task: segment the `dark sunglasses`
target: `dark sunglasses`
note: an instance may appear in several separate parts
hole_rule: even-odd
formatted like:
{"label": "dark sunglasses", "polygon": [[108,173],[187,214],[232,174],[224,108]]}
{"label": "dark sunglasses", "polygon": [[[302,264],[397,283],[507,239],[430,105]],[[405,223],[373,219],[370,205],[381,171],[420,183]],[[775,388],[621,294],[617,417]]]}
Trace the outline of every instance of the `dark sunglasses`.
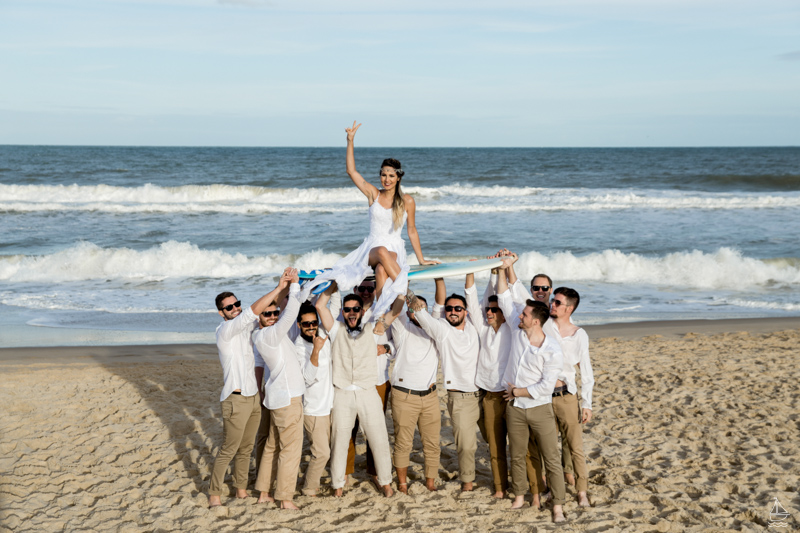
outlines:
{"label": "dark sunglasses", "polygon": [[345,307],[342,309],[344,313],[350,313],[352,312],[357,313],[361,311],[363,307],[359,306],[356,306],[352,307]]}
{"label": "dark sunglasses", "polygon": [[531,287],[532,291],[536,292],[537,291],[542,291],[546,292],[550,290],[551,287],[548,285],[543,285],[539,286],[535,285],[531,285]]}
{"label": "dark sunglasses", "polygon": [[312,321],[304,321],[300,322],[301,326],[306,328],[311,327],[317,327],[319,323],[316,319]]}
{"label": "dark sunglasses", "polygon": [[465,310],[465,308],[461,306],[451,306],[447,305],[449,306],[445,306],[445,311],[448,312],[454,311],[459,312],[461,312]]}
{"label": "dark sunglasses", "polygon": [[498,307],[486,307],[485,310],[487,313],[490,312],[497,314],[497,313],[502,312],[502,311],[503,310]]}
{"label": "dark sunglasses", "polygon": [[260,314],[265,317],[269,317],[273,316],[278,317],[280,313],[280,308],[277,309],[273,311],[265,311]]}
{"label": "dark sunglasses", "polygon": [[358,292],[366,292],[371,293],[375,291],[375,287],[367,286],[359,286],[357,289]]}
{"label": "dark sunglasses", "polygon": [[234,303],[223,307],[219,310],[224,310],[230,312],[235,307],[240,308],[241,306],[241,301],[237,301]]}
{"label": "dark sunglasses", "polygon": [[566,302],[564,301],[554,299],[550,301],[552,302],[551,303],[557,307],[561,306],[562,305],[566,305]]}

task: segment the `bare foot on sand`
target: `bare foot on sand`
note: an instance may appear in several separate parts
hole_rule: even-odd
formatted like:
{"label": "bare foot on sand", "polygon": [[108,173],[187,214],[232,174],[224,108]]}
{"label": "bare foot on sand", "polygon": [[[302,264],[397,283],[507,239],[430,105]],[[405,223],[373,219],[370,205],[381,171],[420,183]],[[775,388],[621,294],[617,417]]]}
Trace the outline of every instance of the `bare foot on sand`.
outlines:
{"label": "bare foot on sand", "polygon": [[573,474],[571,473],[566,473],[564,474],[565,482],[571,486],[575,486],[575,478]]}
{"label": "bare foot on sand", "polygon": [[339,488],[334,490],[334,497],[342,497],[343,495],[343,488]]}
{"label": "bare foot on sand", "polygon": [[504,498],[505,494],[504,491],[501,490],[496,492],[493,495],[493,497],[497,499],[501,499]]}
{"label": "bare foot on sand", "polygon": [[221,497],[218,495],[210,495],[208,499],[208,503],[210,508],[213,507],[221,506],[222,505],[221,501]]}
{"label": "bare foot on sand", "polygon": [[524,495],[520,496],[516,496],[513,502],[512,501],[511,509],[519,509],[523,507],[524,503]]}
{"label": "bare foot on sand", "polygon": [[391,497],[394,493],[390,485],[385,485],[381,487],[383,488],[382,489],[385,497]]}
{"label": "bare foot on sand", "polygon": [[261,492],[260,496],[257,502],[258,503],[275,502],[274,498],[270,496],[268,492]]}
{"label": "bare foot on sand", "polygon": [[407,483],[398,483],[398,491],[404,494],[408,494],[408,488]]}
{"label": "bare foot on sand", "polygon": [[464,482],[466,483],[462,483],[461,490],[463,492],[469,492],[473,491],[473,483],[471,482]]}
{"label": "bare foot on sand", "polygon": [[280,506],[281,509],[295,510],[299,510],[301,509],[290,500],[282,500]]}
{"label": "bare foot on sand", "polygon": [[578,503],[579,507],[590,507],[591,505],[588,499],[588,496],[586,491],[580,491],[578,494],[578,498],[579,502]]}
{"label": "bare foot on sand", "polygon": [[245,499],[249,496],[246,490],[244,489],[237,489],[236,494],[236,498],[239,499]]}
{"label": "bare foot on sand", "polygon": [[432,491],[437,491],[437,489],[435,485],[434,478],[426,478],[426,487],[429,491],[434,492]]}
{"label": "bare foot on sand", "polygon": [[561,505],[554,505],[553,510],[553,522],[556,523],[565,522],[565,517],[563,513],[563,509]]}

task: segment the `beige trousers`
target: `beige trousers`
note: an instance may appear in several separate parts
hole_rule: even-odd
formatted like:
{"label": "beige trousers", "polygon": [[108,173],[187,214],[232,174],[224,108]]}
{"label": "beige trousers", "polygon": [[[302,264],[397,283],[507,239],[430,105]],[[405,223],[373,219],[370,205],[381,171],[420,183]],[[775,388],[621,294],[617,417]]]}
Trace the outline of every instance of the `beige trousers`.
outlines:
{"label": "beige trousers", "polygon": [[426,478],[437,478],[439,469],[441,448],[440,447],[441,413],[439,409],[439,400],[438,395],[435,391],[423,397],[393,389],[391,400],[395,442],[393,460],[395,468],[407,468],[410,463],[409,457],[413,447],[415,429],[418,427],[423,448]]}
{"label": "beige trousers", "polygon": [[562,459],[565,451],[570,457],[576,480],[576,488],[579,492],[588,490],[588,472],[583,448],[582,435],[581,412],[577,396],[572,394],[553,397],[553,409],[562,437]]}
{"label": "beige trousers", "polygon": [[216,456],[210,481],[209,494],[219,496],[223,494],[224,477],[231,460],[234,460],[233,481],[233,486],[238,489],[246,489],[248,481],[248,474],[255,435],[260,421],[260,399],[258,394],[249,397],[236,394],[231,394],[221,402],[221,406],[223,421],[223,444]]}
{"label": "beige trousers", "polygon": [[[346,475],[353,474],[355,469],[355,455],[356,441],[359,430],[359,421],[357,417],[351,436],[348,452],[347,460]],[[388,381],[384,383],[376,386],[376,390],[381,399],[384,413],[386,412],[388,401],[392,387]],[[366,460],[367,474],[371,476],[377,475],[373,454],[368,441],[366,442]]]}
{"label": "beige trousers", "polygon": [[530,439],[535,439],[539,449],[544,459],[548,483],[553,495],[553,501],[555,505],[564,505],[566,494],[557,436],[558,431],[551,403],[526,409],[516,407],[509,403],[506,413],[506,418],[511,457],[512,491],[515,496],[524,495],[528,489],[528,482],[526,468],[526,456],[528,452]]}
{"label": "beige trousers", "polygon": [[274,487],[274,499],[279,500],[292,500],[294,496],[302,451],[303,437],[303,418],[302,395],[291,399],[290,405],[282,408],[271,410],[270,432],[264,450],[255,486],[256,490],[269,493]]}
{"label": "beige trousers", "polygon": [[271,420],[270,411],[264,407],[262,402],[261,407],[261,419],[256,436],[255,446],[256,474],[260,467],[261,459],[263,455],[263,451],[268,437]]}
{"label": "beige trousers", "polygon": [[459,469],[459,478],[462,483],[468,483],[475,480],[475,455],[477,448],[477,432],[480,415],[480,392],[462,392],[448,391],[447,407],[451,420],[458,457]]}
{"label": "beige trousers", "polygon": [[495,392],[487,391],[482,400],[484,437],[488,444],[489,448],[494,491],[496,492],[508,490],[508,469],[506,448],[507,438],[507,432],[505,416],[507,401],[503,399],[503,392]]}
{"label": "beige trousers", "polygon": [[337,489],[344,487],[348,449],[353,428],[357,417],[360,422],[373,453],[379,485],[389,485],[392,479],[391,462],[391,454],[384,412],[378,392],[374,388],[351,391],[334,388],[334,401],[331,417],[332,422],[331,433],[331,466],[332,488]]}
{"label": "beige trousers", "polygon": [[331,418],[330,415],[320,416],[312,416],[306,415],[303,422],[306,435],[309,441],[310,447],[311,459],[308,464],[305,474],[305,478],[302,491],[303,495],[315,495],[320,487],[320,479],[324,471],[330,457]]}

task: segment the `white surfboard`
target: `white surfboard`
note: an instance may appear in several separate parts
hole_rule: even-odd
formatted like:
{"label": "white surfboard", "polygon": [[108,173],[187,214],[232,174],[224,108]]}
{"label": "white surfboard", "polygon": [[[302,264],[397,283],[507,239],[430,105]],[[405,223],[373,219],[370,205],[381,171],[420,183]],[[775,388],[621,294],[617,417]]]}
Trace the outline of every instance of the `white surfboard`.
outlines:
{"label": "white surfboard", "polygon": [[481,260],[444,263],[437,265],[428,265],[412,266],[408,275],[409,281],[424,280],[463,276],[467,274],[479,272],[502,266],[503,263],[501,259],[479,259]]}

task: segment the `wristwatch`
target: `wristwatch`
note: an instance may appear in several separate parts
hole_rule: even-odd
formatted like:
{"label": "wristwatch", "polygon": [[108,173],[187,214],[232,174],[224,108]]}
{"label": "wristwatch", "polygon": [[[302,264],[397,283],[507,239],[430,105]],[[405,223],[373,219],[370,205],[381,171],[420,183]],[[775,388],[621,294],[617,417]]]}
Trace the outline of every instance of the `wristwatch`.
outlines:
{"label": "wristwatch", "polygon": [[385,348],[386,353],[391,353],[391,345],[389,344],[383,344],[384,350]]}

